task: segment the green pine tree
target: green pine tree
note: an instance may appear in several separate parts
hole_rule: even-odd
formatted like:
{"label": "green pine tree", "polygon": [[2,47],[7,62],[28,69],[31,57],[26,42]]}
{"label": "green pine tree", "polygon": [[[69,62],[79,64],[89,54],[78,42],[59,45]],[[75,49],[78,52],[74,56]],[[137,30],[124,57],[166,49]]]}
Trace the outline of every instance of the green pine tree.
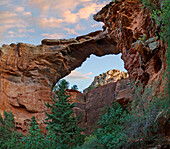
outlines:
{"label": "green pine tree", "polygon": [[29,133],[26,138],[25,136],[23,137],[22,138],[22,147],[20,148],[29,149],[39,149],[46,148],[45,138],[44,134],[42,134],[40,130],[36,120],[34,116],[30,119],[32,120],[31,123],[31,127],[29,129]]}
{"label": "green pine tree", "polygon": [[9,113],[5,111],[4,112],[4,119],[3,119],[0,114],[0,147],[1,149],[16,148],[16,144],[19,144],[21,142],[20,139],[22,135],[16,131],[14,119],[14,115],[11,112]]}
{"label": "green pine tree", "polygon": [[52,98],[52,104],[47,103],[46,106],[51,109],[51,113],[45,113],[47,114],[47,118],[45,119],[45,123],[48,124],[47,129],[54,133],[55,133],[55,139],[58,147],[66,149],[68,148],[72,148],[78,145],[82,144],[83,139],[83,135],[81,135],[81,133],[82,129],[77,126],[77,122],[78,118],[75,118],[72,109],[75,105],[70,103],[69,102],[69,96],[67,95],[65,90],[67,85],[65,84],[68,83],[64,80],[65,81],[61,81],[58,85],[58,90],[55,89],[56,99]]}
{"label": "green pine tree", "polygon": [[71,88],[71,89],[78,90],[78,86],[77,85],[73,85]]}

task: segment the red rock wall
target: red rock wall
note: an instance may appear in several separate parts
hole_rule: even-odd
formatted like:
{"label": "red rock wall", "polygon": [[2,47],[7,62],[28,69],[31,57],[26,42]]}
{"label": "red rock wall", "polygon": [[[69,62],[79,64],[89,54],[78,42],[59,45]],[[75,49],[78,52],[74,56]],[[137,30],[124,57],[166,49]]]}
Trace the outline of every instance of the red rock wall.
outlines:
{"label": "red rock wall", "polygon": [[[150,14],[148,9],[143,9],[140,1],[136,0],[125,0],[127,1],[112,2],[104,7],[101,11],[94,15],[94,20],[104,23],[104,31],[108,33],[113,42],[116,43],[116,47],[121,50],[122,56],[121,58],[124,62],[124,66],[131,78],[136,79],[134,80],[139,80],[145,85],[149,83],[150,84],[159,78],[161,82],[163,72],[166,67],[166,63],[165,48],[159,39],[156,39],[155,30],[158,30],[159,26],[156,25]],[[156,3],[157,5],[157,1],[153,1]]]}
{"label": "red rock wall", "polygon": [[124,103],[128,103],[130,97],[128,91],[127,84],[129,81],[128,77],[127,79],[118,80],[117,82],[109,83],[109,84],[97,87],[94,89],[92,89],[88,92],[85,95],[86,104],[87,126],[88,127],[87,132],[91,132],[90,133],[97,128],[97,123],[100,119],[103,113],[104,114],[106,112],[107,108],[113,104],[113,102],[117,101],[121,104],[124,105]]}

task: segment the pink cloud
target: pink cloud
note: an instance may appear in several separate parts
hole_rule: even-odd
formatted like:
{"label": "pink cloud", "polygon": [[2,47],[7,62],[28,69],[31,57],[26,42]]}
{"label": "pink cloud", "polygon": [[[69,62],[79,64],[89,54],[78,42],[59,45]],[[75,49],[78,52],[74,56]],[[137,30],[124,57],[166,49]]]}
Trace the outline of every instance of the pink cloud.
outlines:
{"label": "pink cloud", "polygon": [[32,15],[31,12],[24,12],[23,15],[26,16],[31,16]]}
{"label": "pink cloud", "polygon": [[104,6],[104,2],[103,4],[99,4],[99,5],[95,3],[90,3],[92,4],[89,4],[83,8],[80,9],[78,13],[79,17],[82,19],[88,19],[92,13],[93,14],[94,14]]}
{"label": "pink cloud", "polygon": [[101,22],[100,23],[92,24],[91,27],[102,26],[105,24]]}
{"label": "pink cloud", "polygon": [[14,10],[18,12],[23,12],[24,11],[24,7],[19,6]]}
{"label": "pink cloud", "polygon": [[91,72],[90,72],[86,74],[80,73],[82,72],[76,71],[75,70],[70,73],[72,74],[70,74],[65,78],[68,79],[77,80],[90,79],[90,75],[94,74]]}
{"label": "pink cloud", "polygon": [[50,17],[50,19],[44,18],[41,20],[41,26],[44,27],[61,27],[61,25],[63,22],[63,20],[61,19],[57,19],[53,17]]}
{"label": "pink cloud", "polygon": [[44,34],[41,34],[41,36],[45,36],[43,37],[47,38],[60,39],[64,37],[66,35],[62,34],[53,33],[55,34],[42,33]]}
{"label": "pink cloud", "polygon": [[85,30],[87,28],[85,26],[78,24],[75,26],[75,30]]}
{"label": "pink cloud", "polygon": [[18,29],[18,32],[21,33],[22,33],[35,32],[34,29]]}
{"label": "pink cloud", "polygon": [[76,23],[78,18],[78,15],[73,13],[70,12],[72,11],[65,11],[63,14],[64,20],[65,22],[72,23]]}
{"label": "pink cloud", "polygon": [[12,31],[8,31],[8,34],[14,34],[16,33]]}
{"label": "pink cloud", "polygon": [[69,34],[77,34],[78,36],[78,34],[74,29],[64,28],[64,31],[65,29],[68,33]]}

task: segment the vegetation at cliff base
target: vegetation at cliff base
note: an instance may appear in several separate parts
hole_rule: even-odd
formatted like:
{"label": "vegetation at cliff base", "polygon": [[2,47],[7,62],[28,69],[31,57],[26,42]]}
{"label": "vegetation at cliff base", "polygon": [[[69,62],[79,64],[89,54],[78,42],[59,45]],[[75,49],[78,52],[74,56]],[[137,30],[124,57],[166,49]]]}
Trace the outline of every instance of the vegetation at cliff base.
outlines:
{"label": "vegetation at cliff base", "polygon": [[4,112],[4,120],[0,115],[0,148],[3,149],[11,148],[24,149],[43,149],[41,148],[48,149],[70,149],[82,144],[84,140],[84,135],[80,134],[84,130],[77,126],[77,122],[79,117],[75,117],[72,108],[76,105],[69,103],[69,97],[66,93],[66,89],[68,88],[68,82],[65,80],[63,80],[59,82],[57,86],[54,90],[56,97],[52,98],[52,102],[51,104],[47,103],[46,106],[51,109],[51,113],[45,113],[47,114],[47,118],[45,120],[45,124],[47,124],[47,128],[48,132],[46,135],[42,133],[34,116],[31,118],[31,122],[29,130],[29,133],[25,136],[17,132],[15,126],[14,119],[14,115],[11,113]]}
{"label": "vegetation at cliff base", "polygon": [[14,115],[10,112],[11,113],[7,113],[5,110],[4,113],[4,120],[0,114],[0,147],[1,149],[14,148],[16,143],[17,145],[20,142],[21,134],[16,131],[14,120]]}

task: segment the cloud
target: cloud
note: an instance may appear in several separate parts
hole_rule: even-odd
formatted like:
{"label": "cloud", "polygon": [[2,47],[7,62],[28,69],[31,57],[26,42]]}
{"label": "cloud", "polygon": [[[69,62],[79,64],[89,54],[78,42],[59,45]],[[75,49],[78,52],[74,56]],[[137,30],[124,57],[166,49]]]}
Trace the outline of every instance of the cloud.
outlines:
{"label": "cloud", "polygon": [[52,34],[44,33],[40,35],[43,36],[46,38],[60,39],[66,36],[63,34],[58,34],[56,33]]}
{"label": "cloud", "polygon": [[14,34],[16,33],[12,31],[8,31],[8,34]]}
{"label": "cloud", "polygon": [[92,28],[95,27],[99,26],[103,26],[105,24],[101,22],[98,23],[90,25]]}
{"label": "cloud", "polygon": [[73,13],[70,12],[72,11],[65,11],[63,14],[64,20],[65,22],[72,23],[76,23],[78,19],[78,15]]}
{"label": "cloud", "polygon": [[44,18],[41,20],[41,26],[44,27],[57,27],[55,28],[60,27],[62,26],[62,24],[63,20],[61,19],[57,19],[53,17],[48,18],[50,19]]}
{"label": "cloud", "polygon": [[15,10],[17,12],[23,12],[24,11],[24,7],[22,7],[18,6]]}
{"label": "cloud", "polygon": [[1,1],[0,4],[0,6],[7,5],[12,2],[10,1],[12,0],[4,0],[6,1]]}
{"label": "cloud", "polygon": [[27,35],[27,33],[34,32],[36,32],[32,29],[18,29],[17,32],[11,31],[13,30],[8,31],[9,37],[11,38],[18,37],[23,38],[21,37],[26,37]]}
{"label": "cloud", "polygon": [[18,29],[18,32],[21,33],[22,33],[35,32],[34,29]]}
{"label": "cloud", "polygon": [[59,14],[63,13],[66,10],[72,11],[73,10],[77,7],[76,6],[83,2],[89,2],[86,0],[29,0],[28,3],[30,5],[36,8],[38,8],[41,13],[47,13],[49,11],[54,11]]}
{"label": "cloud", "polygon": [[86,27],[80,24],[78,24],[75,26],[75,30],[85,30],[86,28]]}
{"label": "cloud", "polygon": [[[23,0],[19,2],[15,0],[5,0],[0,3],[1,8],[0,13],[0,37],[1,41],[9,42],[13,41],[15,37],[26,37],[31,35],[35,40],[36,43],[42,36],[46,38],[61,38],[66,37],[70,38],[72,34],[77,35],[84,30],[89,29],[91,22],[85,23],[84,19],[87,20],[93,14],[104,6],[106,0],[49,0]],[[19,39],[16,38],[15,40],[30,40],[25,38]]]}
{"label": "cloud", "polygon": [[[46,17],[42,19],[41,24],[42,25],[45,27],[54,27],[59,25],[60,26],[61,24],[64,25],[64,23],[70,24],[74,24],[80,21],[80,19],[89,19],[90,15],[95,13],[100,9],[103,7],[106,2],[105,1],[101,3],[102,2],[97,2],[97,0],[64,0],[60,1],[48,0],[29,0],[28,4],[37,9],[36,10],[36,11],[40,11],[40,14],[43,16],[51,16],[49,19]],[[79,9],[77,8],[80,7]]]}
{"label": "cloud", "polygon": [[[5,11],[0,11],[0,23],[1,21],[0,28],[0,35],[2,36],[4,33],[5,35],[4,37],[8,38],[8,35],[5,34],[6,31],[10,29],[9,33],[8,31],[9,37],[13,37],[14,35],[14,33],[13,34],[12,36],[11,33],[15,31],[12,31],[12,29],[18,28],[20,29],[24,29],[28,27],[29,25],[29,23],[23,19],[20,15],[15,12]],[[19,37],[20,36],[21,38],[21,35],[15,34],[15,36]]]}
{"label": "cloud", "polygon": [[74,29],[64,28],[64,31],[65,29],[68,33],[69,34],[74,34],[78,35],[78,34]]}
{"label": "cloud", "polygon": [[26,16],[31,16],[32,15],[31,12],[23,12],[23,15]]}
{"label": "cloud", "polygon": [[0,20],[2,21],[7,19],[12,18],[17,16],[17,13],[12,12],[8,11],[0,11],[1,16],[0,14]]}
{"label": "cloud", "polygon": [[82,19],[88,19],[92,13],[93,14],[94,14],[103,7],[104,4],[100,4],[93,3],[89,4],[83,8],[80,9],[78,13],[79,17]]}
{"label": "cloud", "polygon": [[70,72],[72,73],[70,74],[65,78],[72,80],[77,80],[90,79],[90,75],[91,75],[94,73],[90,72],[86,74],[82,74],[81,72],[77,71],[73,70],[75,71]]}

